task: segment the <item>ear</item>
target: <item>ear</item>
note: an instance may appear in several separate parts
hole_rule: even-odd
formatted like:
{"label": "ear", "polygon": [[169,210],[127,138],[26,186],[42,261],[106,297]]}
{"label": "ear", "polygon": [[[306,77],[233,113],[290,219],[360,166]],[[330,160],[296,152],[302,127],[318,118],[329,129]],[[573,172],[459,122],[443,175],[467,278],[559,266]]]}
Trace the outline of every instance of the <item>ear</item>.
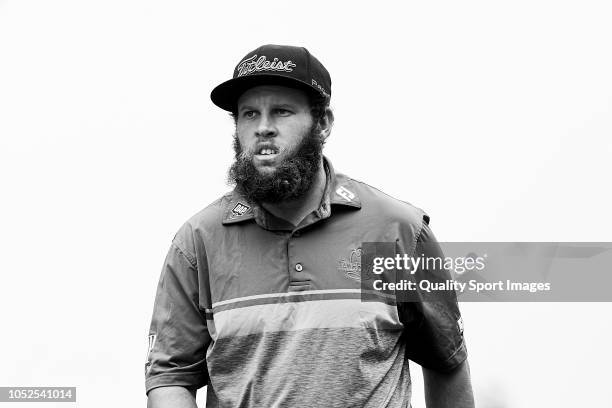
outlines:
{"label": "ear", "polygon": [[326,140],[329,136],[334,122],[334,117],[333,112],[329,106],[325,108],[325,112],[322,118],[319,123],[322,140]]}

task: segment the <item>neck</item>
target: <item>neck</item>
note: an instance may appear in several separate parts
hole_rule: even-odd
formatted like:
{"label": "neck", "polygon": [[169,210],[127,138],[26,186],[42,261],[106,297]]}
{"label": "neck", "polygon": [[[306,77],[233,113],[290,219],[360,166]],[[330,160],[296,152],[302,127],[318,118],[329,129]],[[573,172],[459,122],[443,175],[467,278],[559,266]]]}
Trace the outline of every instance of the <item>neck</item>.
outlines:
{"label": "neck", "polygon": [[268,211],[274,215],[289,222],[295,226],[299,225],[304,218],[313,211],[318,209],[322,200],[326,182],[326,174],[322,160],[318,171],[312,184],[309,189],[303,197],[297,200],[289,201],[278,203],[262,203],[262,206]]}

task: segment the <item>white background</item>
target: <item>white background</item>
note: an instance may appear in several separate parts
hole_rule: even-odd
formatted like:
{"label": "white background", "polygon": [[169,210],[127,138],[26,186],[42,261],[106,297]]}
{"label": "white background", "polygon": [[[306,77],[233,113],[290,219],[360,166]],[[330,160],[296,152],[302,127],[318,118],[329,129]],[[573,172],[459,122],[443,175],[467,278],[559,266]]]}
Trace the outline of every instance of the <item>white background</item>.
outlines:
{"label": "white background", "polygon": [[[91,1],[0,1],[0,175],[1,181],[0,386],[78,386],[78,407],[144,406],[144,358],[153,298],[163,259],[175,232],[186,219],[229,189],[224,178],[231,159],[232,120],[208,100],[211,88],[230,77],[234,66],[246,53],[264,43],[304,44],[332,73],[336,125],[325,151],[337,169],[424,209],[432,216],[432,227],[440,241],[610,241],[612,223],[610,186],[612,142],[612,8],[607,1],[324,2]],[[610,407],[612,304],[479,304],[462,304],[475,393],[480,407]],[[414,367],[414,407],[424,407],[419,371]]]}

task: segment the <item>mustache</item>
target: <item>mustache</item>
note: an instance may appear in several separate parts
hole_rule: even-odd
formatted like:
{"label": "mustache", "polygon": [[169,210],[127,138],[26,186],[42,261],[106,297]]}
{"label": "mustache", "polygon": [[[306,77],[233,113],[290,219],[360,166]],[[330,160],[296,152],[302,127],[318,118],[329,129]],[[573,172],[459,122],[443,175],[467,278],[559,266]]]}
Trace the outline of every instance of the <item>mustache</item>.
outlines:
{"label": "mustache", "polygon": [[273,143],[267,142],[263,142],[261,143],[257,143],[255,146],[251,147],[247,150],[243,150],[239,153],[240,159],[252,159],[254,155],[259,154],[260,151],[264,149],[270,149],[277,153],[281,153],[282,149],[277,145]]}

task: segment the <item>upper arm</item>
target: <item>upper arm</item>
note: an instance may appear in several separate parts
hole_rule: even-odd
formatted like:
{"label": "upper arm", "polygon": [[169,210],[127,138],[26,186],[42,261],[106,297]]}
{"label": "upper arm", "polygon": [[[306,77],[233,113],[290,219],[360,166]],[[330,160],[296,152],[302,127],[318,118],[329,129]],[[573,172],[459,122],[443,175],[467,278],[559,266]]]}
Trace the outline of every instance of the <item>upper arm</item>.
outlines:
{"label": "upper arm", "polygon": [[211,340],[204,311],[200,308],[202,279],[207,280],[206,265],[198,265],[192,252],[185,248],[181,241],[175,238],[165,260],[157,290],[149,335],[149,352],[145,375],[147,392],[157,387],[180,386],[189,388],[194,390],[205,385],[208,380],[206,364],[206,350]]}
{"label": "upper arm", "polygon": [[165,386],[153,389],[148,393],[147,408],[197,408],[196,401],[196,390],[178,386]]}
{"label": "upper arm", "polygon": [[423,368],[426,406],[429,408],[474,408],[474,401],[470,377],[469,366],[467,360],[461,363],[449,372],[440,372],[433,370]]}
{"label": "upper arm", "polygon": [[[450,371],[459,366],[467,357],[467,352],[463,336],[462,322],[455,292],[451,290],[430,292],[418,290],[399,300],[398,307],[401,321],[404,325],[404,336],[406,343],[406,356],[423,367],[439,371]],[[425,259],[444,259],[444,255],[428,224],[428,219],[425,215],[417,240],[413,256]],[[422,280],[427,280],[431,282],[444,282],[452,279],[451,273],[438,262],[430,262],[426,263],[422,261],[421,267],[417,269],[413,277],[417,284]]]}

